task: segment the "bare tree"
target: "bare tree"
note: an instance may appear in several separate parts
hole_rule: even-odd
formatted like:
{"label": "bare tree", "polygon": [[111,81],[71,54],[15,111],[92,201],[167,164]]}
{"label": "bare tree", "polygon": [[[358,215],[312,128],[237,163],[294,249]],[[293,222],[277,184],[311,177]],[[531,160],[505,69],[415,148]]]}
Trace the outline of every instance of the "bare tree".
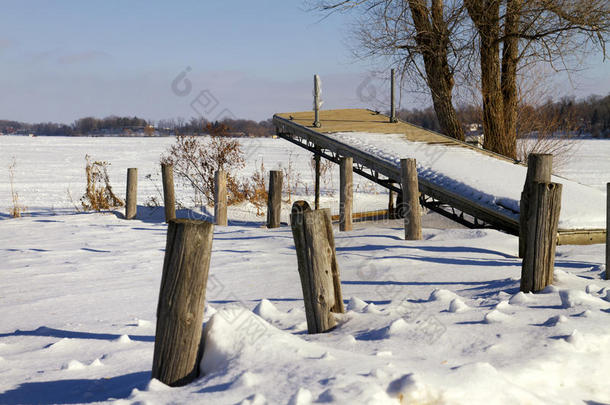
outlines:
{"label": "bare tree", "polygon": [[[538,63],[548,63],[556,70],[572,70],[574,65],[569,62],[573,55],[582,55],[594,49],[600,49],[605,56],[606,38],[610,30],[610,3],[605,0],[465,0],[466,8],[476,28],[479,40],[481,85],[483,104],[485,143],[486,148],[510,157],[516,158],[517,105],[518,101],[517,78],[519,68]],[[502,46],[502,56],[500,59],[500,46]]]}
{"label": "bare tree", "polygon": [[610,2],[606,0],[465,0],[461,1],[425,0],[317,0],[316,8],[326,11],[359,9],[363,13],[356,33],[362,56],[386,57],[407,76],[420,78],[429,90],[442,132],[460,139],[464,136],[452,102],[456,76],[465,86],[467,80],[477,79],[482,98],[485,148],[513,158],[517,155],[516,144],[518,93],[517,81],[520,68],[543,62],[558,70],[570,70],[575,67],[574,58],[595,50],[601,50],[605,56],[606,39],[610,30]]}
{"label": "bare tree", "polygon": [[360,7],[366,11],[359,20],[359,27],[356,31],[357,40],[360,46],[357,52],[359,56],[370,57],[379,57],[389,59],[389,63],[397,68],[403,80],[407,78],[423,84],[428,89],[442,132],[457,139],[464,140],[464,133],[452,102],[454,83],[454,72],[460,63],[461,54],[454,49],[454,44],[451,40],[453,30],[459,27],[459,22],[465,15],[461,6],[449,8],[444,6],[443,0],[432,0],[430,6],[426,0],[388,0],[370,1],[317,1],[316,7],[324,11],[345,11]]}

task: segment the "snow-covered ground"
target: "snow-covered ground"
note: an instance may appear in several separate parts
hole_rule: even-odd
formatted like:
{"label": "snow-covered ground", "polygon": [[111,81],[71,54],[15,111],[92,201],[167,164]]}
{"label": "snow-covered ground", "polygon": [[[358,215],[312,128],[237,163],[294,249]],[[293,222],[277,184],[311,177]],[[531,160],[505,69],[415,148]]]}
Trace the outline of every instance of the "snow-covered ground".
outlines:
{"label": "snow-covered ground", "polygon": [[[538,404],[610,403],[610,282],[603,280],[604,245],[558,247],[554,285],[541,294],[519,294],[520,260],[516,258],[517,238],[493,230],[439,229],[433,215],[425,216],[424,241],[404,241],[400,221],[357,223],[355,231],[335,234],[344,297],[348,310],[333,332],[308,336],[291,231],[287,226],[268,231],[249,206],[238,207],[229,212],[234,225],[215,228],[206,310],[206,351],[201,363],[202,377],[186,387],[170,388],[150,378],[155,329],[155,317],[166,232],[161,210],[140,208],[138,220],[124,221],[119,214],[75,213],[66,191],[69,186],[75,201],[84,192],[84,154],[111,162],[110,175],[116,190],[123,194],[126,167],[140,168],[139,205],[158,192],[144,174],[157,174],[159,156],[172,139],[44,138],[0,137],[0,314],[0,404],[30,404],[114,402],[118,404],[138,403],[299,404],[318,403],[359,404],[438,403],[461,404],[519,403]],[[602,190],[610,172],[610,141],[584,141],[563,174]],[[303,181],[310,181],[309,156],[282,140],[246,140],[250,162],[244,177],[263,159],[267,170],[288,164],[290,152]],[[30,214],[20,219],[7,219],[10,198],[7,165],[12,155],[16,157],[15,187]],[[383,208],[388,195],[361,180],[355,199],[363,210]],[[325,196],[324,205],[337,207],[337,193]],[[326,188],[328,195],[337,184],[336,169]],[[178,194],[188,200],[186,189]]]}

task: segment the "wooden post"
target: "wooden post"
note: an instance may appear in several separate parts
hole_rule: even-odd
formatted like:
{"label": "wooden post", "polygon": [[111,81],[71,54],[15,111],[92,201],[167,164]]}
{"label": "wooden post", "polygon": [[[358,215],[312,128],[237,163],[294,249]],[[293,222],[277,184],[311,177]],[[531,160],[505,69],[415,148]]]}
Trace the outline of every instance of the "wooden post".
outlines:
{"label": "wooden post", "polygon": [[610,280],[610,183],[607,183],[607,202],[606,225],[606,250],[605,254],[606,274],[606,280]]}
{"label": "wooden post", "polygon": [[320,164],[320,155],[317,153],[314,154],[315,170],[315,196],[314,205],[315,209],[319,209],[321,207],[319,206],[320,200],[320,169],[321,171]]}
{"label": "wooden post", "polygon": [[329,209],[325,209],[312,211],[306,201],[298,201],[293,204],[291,214],[291,226],[297,254],[298,269],[302,287],[308,327],[308,333],[320,333],[328,330],[335,326],[336,322],[331,312],[344,312],[340,281],[339,270],[336,259],[334,240]]}
{"label": "wooden post", "polygon": [[127,173],[126,199],[125,212],[125,219],[132,219],[136,217],[137,213],[137,168],[128,168]]}
{"label": "wooden post", "polygon": [[353,158],[349,157],[342,157],[340,161],[340,231],[348,231],[352,230],[353,192]]}
{"label": "wooden post", "polygon": [[198,376],[202,330],[205,296],[213,238],[213,226],[210,222],[181,219],[171,219],[168,224],[166,247],[157,311],[157,320],[152,372],[152,377],[170,386],[178,386],[186,384]]}
{"label": "wooden post", "polygon": [[215,224],[221,226],[228,226],[227,207],[227,185],[226,172],[223,170],[219,170],[215,172],[214,205],[214,212]]}
{"label": "wooden post", "polygon": [[270,171],[269,184],[267,207],[267,228],[275,228],[280,227],[281,201],[282,191],[282,184],[283,180],[281,171],[274,171]]}
{"label": "wooden post", "polygon": [[322,126],[321,125],[319,118],[319,110],[321,106],[320,97],[321,90],[320,85],[320,79],[318,75],[314,75],[314,121],[313,126],[318,128]]}
{"label": "wooden post", "polygon": [[389,190],[388,197],[388,219],[394,219],[395,217],[395,212],[394,197],[395,193],[393,190]]}
{"label": "wooden post", "polygon": [[422,240],[421,215],[419,199],[418,178],[417,172],[416,159],[401,159],[401,178],[402,192],[403,196],[402,201],[403,207],[400,207],[404,215],[405,231],[405,240]]}
{"label": "wooden post", "polygon": [[168,222],[172,219],[176,219],[175,204],[175,196],[173,176],[173,165],[167,164],[162,164],[162,178],[164,199],[165,217],[165,221]]}
{"label": "wooden post", "polygon": [[559,217],[560,213],[562,185],[557,183],[533,183],[532,188],[532,194],[530,194],[529,207],[527,222],[527,236],[525,252],[522,264],[521,285],[521,292],[538,292],[553,282],[553,272]]}
{"label": "wooden post", "polygon": [[527,219],[529,215],[529,207],[533,191],[534,183],[551,182],[552,162],[552,154],[530,154],[528,157],[528,168],[524,187],[521,195],[519,225],[519,257],[523,258],[525,253],[525,245],[527,238]]}
{"label": "wooden post", "polygon": [[391,102],[390,119],[390,123],[394,123],[398,122],[397,117],[396,119],[395,98],[395,69],[391,68]]}

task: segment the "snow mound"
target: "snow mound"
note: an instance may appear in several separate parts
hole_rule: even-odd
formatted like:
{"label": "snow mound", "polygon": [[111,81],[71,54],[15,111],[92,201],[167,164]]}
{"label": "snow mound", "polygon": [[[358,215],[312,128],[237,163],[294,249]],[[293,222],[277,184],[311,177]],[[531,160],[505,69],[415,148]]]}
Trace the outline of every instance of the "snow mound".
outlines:
{"label": "snow mound", "polygon": [[138,328],[139,327],[150,327],[152,324],[152,322],[147,320],[139,319],[138,318],[136,323]]}
{"label": "snow mound", "polygon": [[431,390],[417,378],[413,372],[402,376],[390,382],[386,391],[391,397],[398,398],[401,404],[423,404],[436,403],[440,399],[430,391]]}
{"label": "snow mound", "polygon": [[116,339],[115,338],[115,342],[117,342],[121,344],[126,344],[132,342],[132,341],[128,335],[124,334],[125,335],[122,335]]}
{"label": "snow mound", "polygon": [[508,310],[510,307],[509,301],[503,300],[504,301],[500,301],[497,305],[496,303],[495,309],[500,310]]}
{"label": "snow mound", "polygon": [[82,363],[77,360],[71,360],[68,364],[63,366],[62,369],[71,371],[76,370],[82,370],[86,368],[86,366]]}
{"label": "snow mound", "polygon": [[381,310],[373,303],[369,303],[364,307],[362,311],[363,313],[376,314],[381,314]]}
{"label": "snow mound", "polygon": [[603,301],[596,297],[594,297],[584,291],[571,289],[558,291],[559,293],[563,309],[564,308],[572,308],[581,305],[603,304]]}
{"label": "snow mound", "polygon": [[347,310],[350,310],[358,312],[362,312],[363,309],[367,306],[366,302],[356,297],[352,296],[349,301],[347,306]]}
{"label": "snow mound", "polygon": [[270,301],[266,299],[262,299],[253,310],[254,313],[269,322],[277,321],[286,317],[286,313],[279,310]]}
{"label": "snow mound", "polygon": [[288,405],[308,405],[312,403],[313,399],[312,393],[308,389],[301,387],[300,387],[296,393],[291,397],[288,403]]}
{"label": "snow mound", "polygon": [[494,309],[485,315],[484,318],[483,322],[487,324],[498,323],[506,322],[507,321],[511,319],[511,317],[510,316],[503,313],[496,309]]}
{"label": "snow mound", "polygon": [[156,392],[166,391],[171,389],[171,387],[154,378],[152,378],[149,382],[147,386],[147,391]]}
{"label": "snow mound", "polygon": [[601,293],[599,292],[603,289],[602,288],[595,284],[588,284],[585,289],[586,293],[590,294],[595,293]]}
{"label": "snow mound", "polygon": [[454,313],[458,313],[462,312],[467,311],[470,307],[466,304],[459,298],[454,298],[450,303],[448,310],[449,312]]}
{"label": "snow mound", "polygon": [[428,301],[435,301],[448,302],[456,298],[459,298],[459,296],[453,292],[445,289],[436,289],[434,290],[433,290],[429,297]]}
{"label": "snow mound", "polygon": [[384,337],[389,338],[403,333],[409,329],[408,323],[404,319],[400,318],[392,322],[388,326],[384,328]]}
{"label": "snow mound", "polygon": [[508,303],[511,305],[524,305],[530,302],[531,302],[532,298],[531,299],[531,294],[525,294],[524,292],[520,291],[512,296],[509,300]]}
{"label": "snow mound", "polygon": [[570,335],[565,338],[565,341],[571,344],[577,349],[583,349],[586,344],[584,337],[579,331],[575,329]]}
{"label": "snow mound", "polygon": [[568,318],[563,315],[558,315],[548,318],[543,324],[544,326],[553,327],[557,325],[559,323],[564,323],[568,321]]}
{"label": "snow mound", "polygon": [[561,290],[557,287],[553,285],[547,285],[542,291],[542,293],[552,293],[560,291]]}

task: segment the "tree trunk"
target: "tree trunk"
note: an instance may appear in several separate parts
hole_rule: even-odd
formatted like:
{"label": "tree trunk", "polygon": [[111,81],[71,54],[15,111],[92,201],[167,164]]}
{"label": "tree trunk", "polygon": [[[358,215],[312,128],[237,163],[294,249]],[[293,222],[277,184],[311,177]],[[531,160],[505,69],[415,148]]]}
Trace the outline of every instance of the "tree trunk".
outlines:
{"label": "tree trunk", "polygon": [[432,0],[431,9],[427,8],[427,2],[423,0],[408,0],[417,34],[416,41],[422,52],[428,85],[431,92],[433,104],[442,132],[447,135],[460,140],[464,140],[464,132],[452,103],[453,75],[450,69],[447,56],[449,39],[449,35],[446,24],[443,18],[443,0]]}
{"label": "tree trunk", "polygon": [[504,123],[504,113],[501,80],[500,47],[499,37],[500,31],[500,0],[488,0],[484,1],[468,0],[466,4],[469,14],[479,33],[480,45],[481,87],[483,102],[483,115],[484,145],[485,149],[510,157],[516,157],[516,149],[515,138],[507,138]]}
{"label": "tree trunk", "polygon": [[502,61],[501,86],[502,90],[505,132],[505,139],[513,144],[515,149],[510,156],[516,159],[516,128],[518,99],[516,78],[517,64],[519,56],[518,43],[518,39],[520,12],[523,0],[507,0],[504,34]]}

